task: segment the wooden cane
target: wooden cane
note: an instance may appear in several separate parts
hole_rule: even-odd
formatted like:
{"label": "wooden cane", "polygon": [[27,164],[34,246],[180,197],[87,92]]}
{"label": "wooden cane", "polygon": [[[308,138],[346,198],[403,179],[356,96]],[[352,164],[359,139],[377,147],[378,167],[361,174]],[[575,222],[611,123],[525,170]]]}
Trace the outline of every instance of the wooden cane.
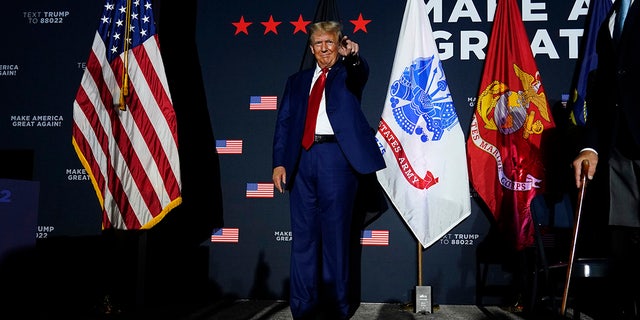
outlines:
{"label": "wooden cane", "polygon": [[586,188],[588,171],[589,169],[589,164],[588,160],[582,160],[581,183],[578,194],[577,199],[577,204],[575,210],[575,222],[573,230],[573,234],[566,276],[560,312],[561,316],[565,316],[568,296],[569,288],[574,260],[574,256],[576,248],[576,243],[577,241],[582,209],[584,193]]}

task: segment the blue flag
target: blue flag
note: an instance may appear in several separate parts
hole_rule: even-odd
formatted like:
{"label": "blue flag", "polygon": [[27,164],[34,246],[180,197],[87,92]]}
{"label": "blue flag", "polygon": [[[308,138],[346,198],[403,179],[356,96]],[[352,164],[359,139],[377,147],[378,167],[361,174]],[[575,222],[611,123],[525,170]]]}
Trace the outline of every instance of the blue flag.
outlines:
{"label": "blue flag", "polygon": [[583,39],[581,55],[578,61],[576,73],[572,87],[571,98],[569,102],[571,107],[572,112],[570,116],[571,122],[575,125],[584,126],[587,118],[586,99],[588,85],[591,72],[597,67],[598,59],[596,51],[596,39],[600,26],[607,16],[612,6],[612,0],[591,0],[587,17],[584,33],[585,37]]}

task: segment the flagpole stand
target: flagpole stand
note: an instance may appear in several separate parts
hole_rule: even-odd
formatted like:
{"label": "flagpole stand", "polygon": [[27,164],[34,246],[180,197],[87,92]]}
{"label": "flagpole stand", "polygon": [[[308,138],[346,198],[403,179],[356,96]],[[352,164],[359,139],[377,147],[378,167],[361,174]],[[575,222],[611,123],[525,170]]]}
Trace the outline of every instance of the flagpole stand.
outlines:
{"label": "flagpole stand", "polygon": [[142,229],[142,232],[138,235],[137,240],[137,249],[136,272],[136,295],[135,297],[136,307],[140,309],[144,307],[145,303],[146,268],[147,254],[147,231]]}
{"label": "flagpole stand", "polygon": [[431,286],[422,286],[422,248],[420,243],[418,241],[418,284],[415,289],[415,313],[419,313],[423,314],[432,313],[432,309]]}

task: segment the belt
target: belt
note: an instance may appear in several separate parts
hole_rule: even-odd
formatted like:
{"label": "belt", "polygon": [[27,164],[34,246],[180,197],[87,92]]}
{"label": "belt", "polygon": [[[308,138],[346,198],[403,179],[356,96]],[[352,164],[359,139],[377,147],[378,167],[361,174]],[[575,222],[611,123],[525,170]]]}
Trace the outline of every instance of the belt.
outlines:
{"label": "belt", "polygon": [[314,143],[324,143],[335,142],[337,141],[335,135],[315,135],[314,138]]}

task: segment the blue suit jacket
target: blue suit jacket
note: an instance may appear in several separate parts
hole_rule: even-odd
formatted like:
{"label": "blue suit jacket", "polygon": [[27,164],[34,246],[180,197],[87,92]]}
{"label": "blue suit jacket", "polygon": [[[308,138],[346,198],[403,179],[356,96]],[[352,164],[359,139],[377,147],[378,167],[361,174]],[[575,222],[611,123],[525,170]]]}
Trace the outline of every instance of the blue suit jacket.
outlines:
{"label": "blue suit jacket", "polygon": [[[357,64],[352,60],[341,58],[329,71],[325,86],[326,110],[338,144],[347,159],[356,172],[363,174],[372,173],[385,167],[385,163],[375,139],[375,131],[368,122],[361,108],[361,96],[369,74],[369,67],[365,60],[360,57]],[[287,189],[293,184],[300,155],[303,149],[301,145],[310,89],[315,68],[303,70],[292,75],[288,78],[279,108],[273,143],[273,167],[285,166],[287,174]]]}

